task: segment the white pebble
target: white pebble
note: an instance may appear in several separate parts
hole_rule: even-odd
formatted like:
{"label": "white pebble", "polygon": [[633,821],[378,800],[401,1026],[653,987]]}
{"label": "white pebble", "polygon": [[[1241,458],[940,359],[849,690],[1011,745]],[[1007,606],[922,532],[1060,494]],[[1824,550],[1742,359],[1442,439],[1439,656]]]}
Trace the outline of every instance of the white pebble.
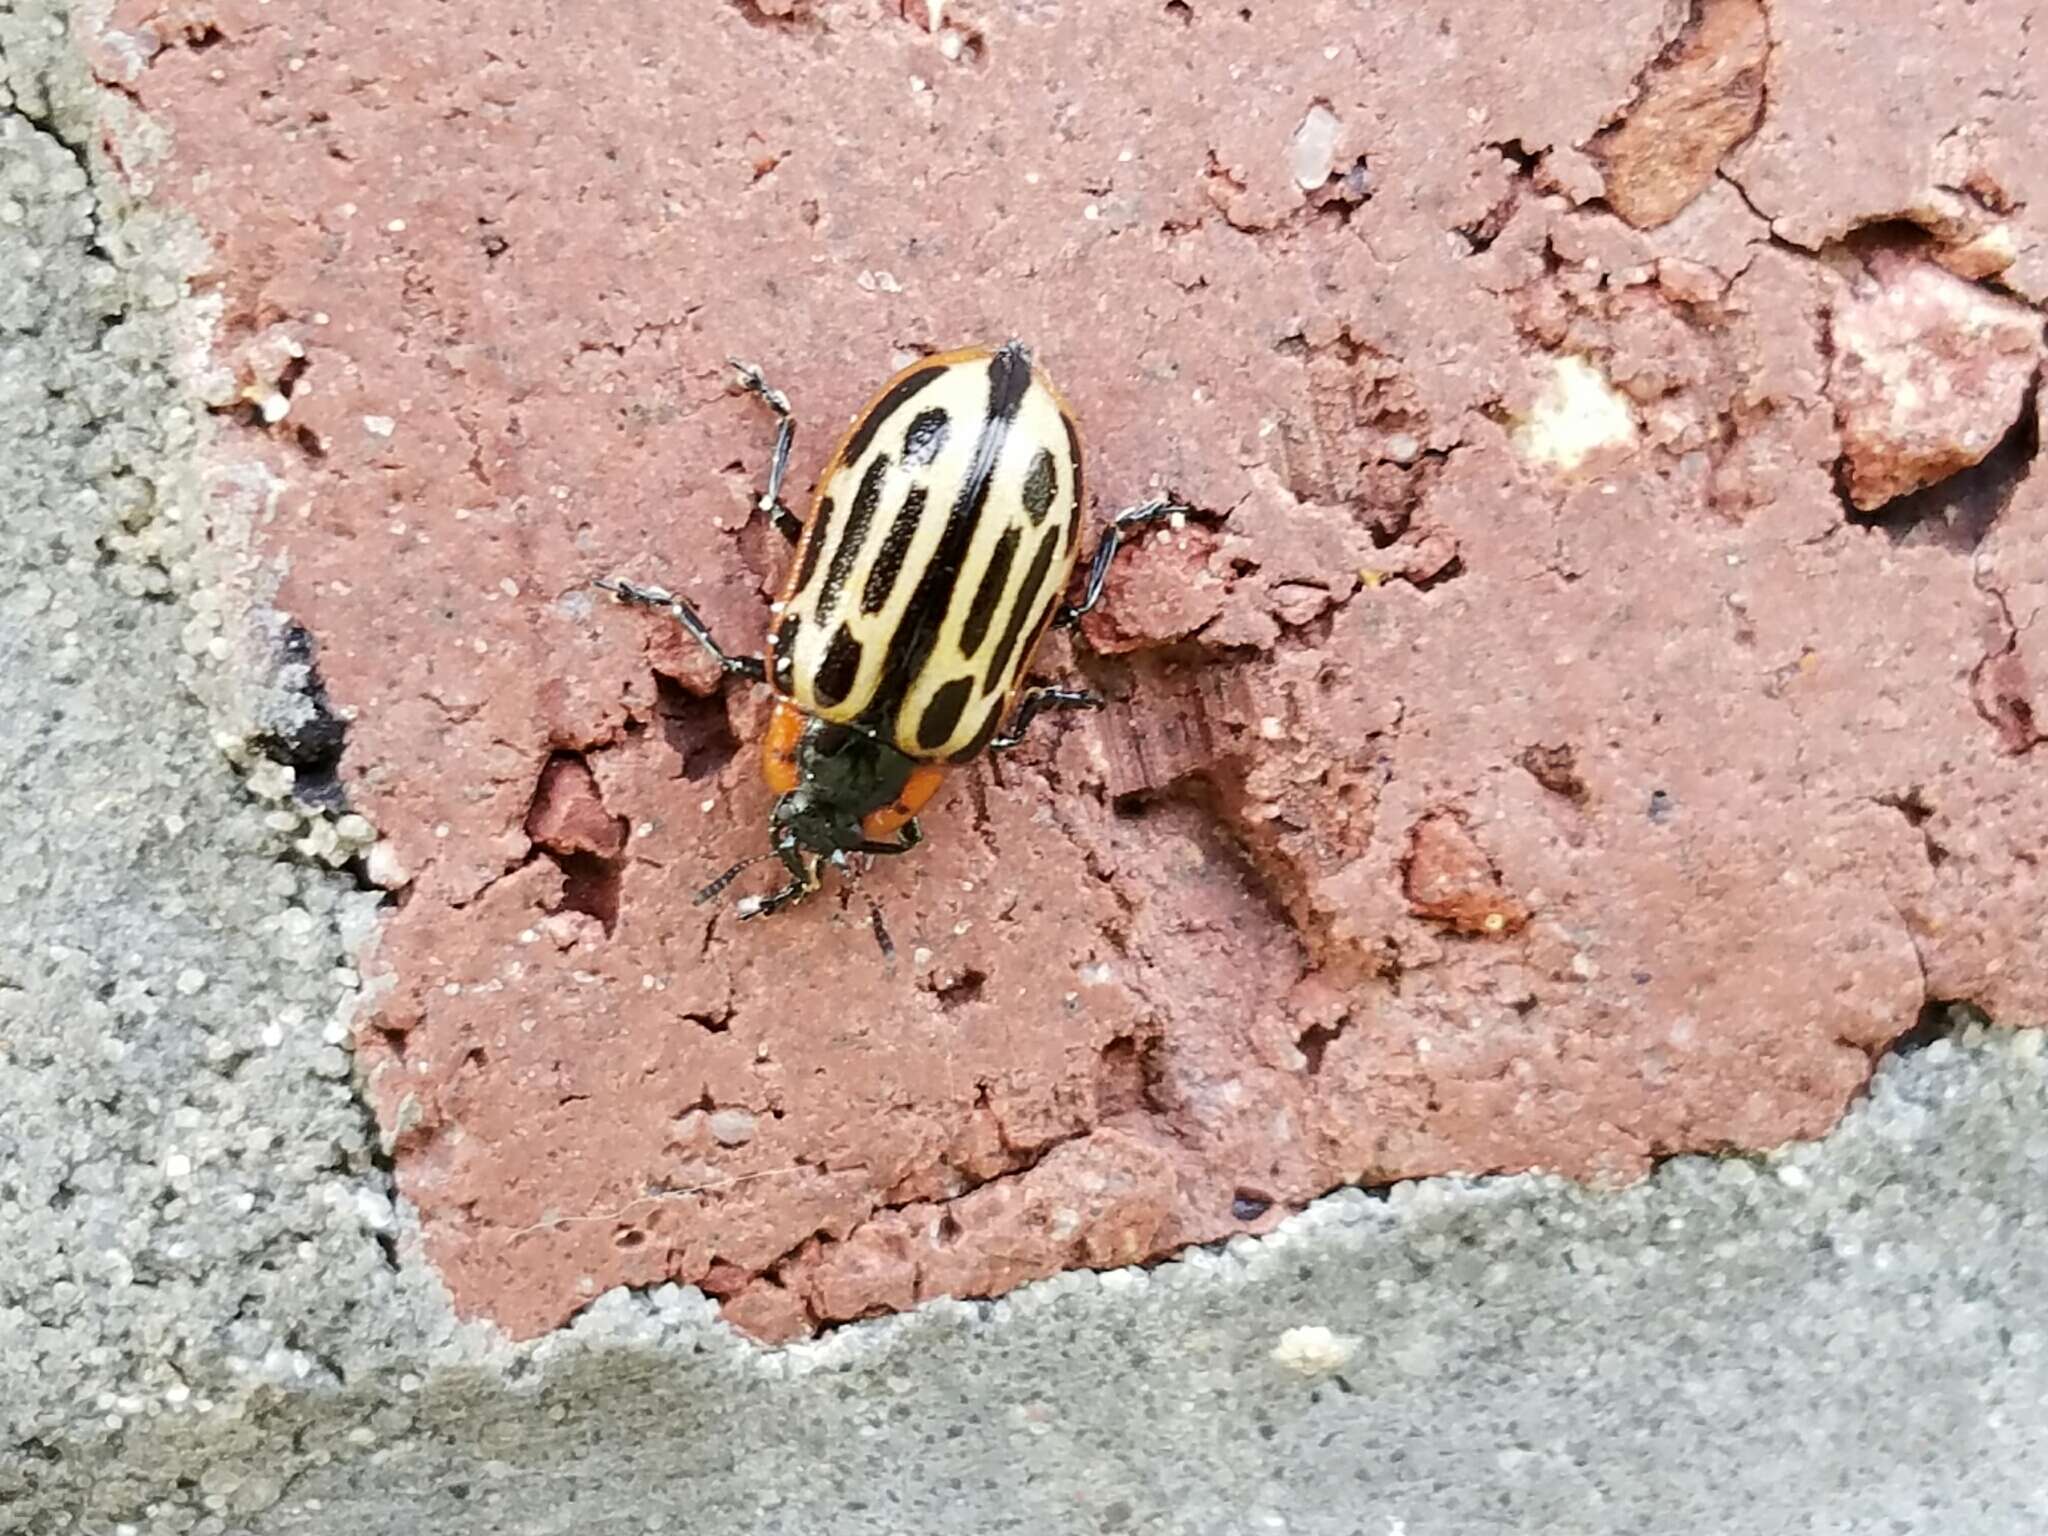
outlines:
{"label": "white pebble", "polygon": [[1329,1328],[1319,1325],[1292,1327],[1282,1332],[1271,1353],[1271,1359],[1284,1367],[1310,1376],[1328,1373],[1339,1369],[1351,1359],[1358,1347],[1358,1339],[1334,1334]]}

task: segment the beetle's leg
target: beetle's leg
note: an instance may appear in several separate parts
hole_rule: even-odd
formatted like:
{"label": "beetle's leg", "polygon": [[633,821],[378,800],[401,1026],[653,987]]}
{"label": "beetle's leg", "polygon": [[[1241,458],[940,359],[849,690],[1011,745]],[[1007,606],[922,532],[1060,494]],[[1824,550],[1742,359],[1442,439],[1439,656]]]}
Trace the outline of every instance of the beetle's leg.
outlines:
{"label": "beetle's leg", "polygon": [[905,853],[917,847],[922,841],[922,832],[918,821],[914,818],[904,823],[899,830],[899,841],[889,842],[874,840],[863,840],[854,851],[874,855],[892,855]]}
{"label": "beetle's leg", "polygon": [[599,578],[594,584],[614,594],[620,601],[666,611],[710,654],[723,671],[759,683],[766,682],[766,668],[762,657],[731,656],[716,642],[704,622],[687,601],[659,587],[636,584],[617,578]]}
{"label": "beetle's leg", "polygon": [[773,526],[791,544],[798,543],[805,526],[781,500],[781,491],[791,453],[795,427],[792,407],[785,394],[768,383],[762,371],[755,365],[736,359],[727,359],[738,373],[745,388],[765,401],[777,415],[778,428],[766,487],[757,501],[757,510],[769,517]]}
{"label": "beetle's leg", "polygon": [[785,886],[766,895],[745,897],[735,904],[734,910],[741,921],[774,913],[816,891],[821,883],[814,861],[808,865],[792,838],[786,834],[779,838],[773,852],[789,870],[791,878]]}
{"label": "beetle's leg", "polygon": [[1026,691],[1014,721],[1009,731],[992,739],[989,744],[992,750],[1005,750],[1013,748],[1022,742],[1033,719],[1047,708],[1101,708],[1104,701],[1098,696],[1085,691],[1045,686],[1033,686]]}
{"label": "beetle's leg", "polygon": [[1070,628],[1098,605],[1104,592],[1109,570],[1128,530],[1192,510],[1176,498],[1170,496],[1155,499],[1119,512],[1099,541],[1090,566],[1082,598],[1078,603],[1063,604],[1055,620],[1055,627]]}

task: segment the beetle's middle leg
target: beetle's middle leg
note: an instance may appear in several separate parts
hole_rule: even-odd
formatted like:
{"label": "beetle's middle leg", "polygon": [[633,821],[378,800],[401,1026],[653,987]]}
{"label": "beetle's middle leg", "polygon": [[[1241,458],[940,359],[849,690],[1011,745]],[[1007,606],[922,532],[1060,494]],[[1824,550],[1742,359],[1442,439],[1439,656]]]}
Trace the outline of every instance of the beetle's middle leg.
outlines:
{"label": "beetle's middle leg", "polygon": [[770,519],[772,525],[791,544],[798,543],[805,526],[781,500],[781,491],[791,452],[795,428],[792,406],[785,394],[769,384],[760,367],[737,359],[727,359],[738,373],[744,387],[765,401],[777,415],[778,428],[766,486],[755,507]]}
{"label": "beetle's middle leg", "polygon": [[1105,589],[1109,570],[1127,534],[1133,529],[1193,510],[1176,498],[1172,496],[1151,500],[1118,513],[1099,541],[1090,565],[1082,598],[1078,603],[1063,603],[1054,621],[1056,628],[1071,628],[1099,604]]}
{"label": "beetle's middle leg", "polygon": [[1025,692],[1016,716],[1009,731],[992,739],[989,744],[993,750],[1007,750],[1020,744],[1025,738],[1030,724],[1037,715],[1046,709],[1101,708],[1104,702],[1099,696],[1087,691],[1045,686],[1033,686]]}
{"label": "beetle's middle leg", "polygon": [[662,610],[669,613],[712,657],[724,672],[758,683],[766,682],[766,665],[760,656],[732,656],[718,644],[701,617],[686,600],[660,587],[633,583],[617,578],[607,577],[596,580],[595,585],[614,594],[620,601]]}

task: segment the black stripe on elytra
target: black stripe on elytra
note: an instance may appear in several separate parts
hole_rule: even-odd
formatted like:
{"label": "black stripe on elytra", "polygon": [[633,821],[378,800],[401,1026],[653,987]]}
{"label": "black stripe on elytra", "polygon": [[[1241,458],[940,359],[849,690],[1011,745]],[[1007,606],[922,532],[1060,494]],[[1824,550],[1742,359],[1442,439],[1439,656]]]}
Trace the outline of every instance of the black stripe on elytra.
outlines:
{"label": "black stripe on elytra", "polygon": [[1077,547],[1084,508],[1082,451],[1076,426],[1071,416],[1062,410],[1061,419],[1067,440],[1072,477],[1072,502],[1069,513],[1069,541]]}
{"label": "black stripe on elytra", "polygon": [[949,434],[950,418],[945,409],[934,407],[923,411],[916,416],[906,433],[902,450],[902,462],[908,466],[922,466],[931,464],[942,450]]}
{"label": "black stripe on elytra", "polygon": [[793,679],[795,647],[802,630],[802,619],[793,613],[784,617],[777,630],[771,647],[773,681],[778,690],[787,691]]}
{"label": "black stripe on elytra", "polygon": [[988,704],[982,724],[977,729],[972,739],[963,747],[949,756],[948,761],[956,764],[965,762],[980,754],[997,732],[1009,700],[1005,697],[999,697]]}
{"label": "black stripe on elytra", "polygon": [[878,550],[865,582],[862,597],[862,611],[867,614],[877,613],[888,603],[924,513],[929,488],[916,484],[908,492]]}
{"label": "black stripe on elytra", "polygon": [[1063,530],[1055,526],[1046,529],[1041,536],[1031,564],[1015,597],[1006,627],[984,675],[983,687],[986,694],[1004,691],[1008,666],[1027,622],[1049,600],[1045,588],[1055,554],[1063,536]]}
{"label": "black stripe on elytra", "polygon": [[1017,343],[1008,343],[994,354],[988,366],[989,396],[970,465],[935,550],[922,567],[920,578],[901,619],[893,628],[874,697],[874,724],[883,724],[880,717],[899,708],[911,679],[919,675],[936,643],[960,572],[991,489],[994,470],[1011,425],[1033,380],[1029,354]]}
{"label": "black stripe on elytra", "polygon": [[863,647],[843,622],[835,632],[813,681],[813,691],[819,707],[830,708],[842,703],[850,692],[860,667]]}
{"label": "black stripe on elytra", "polygon": [[919,720],[917,728],[917,740],[920,747],[929,752],[947,741],[957,728],[963,711],[973,691],[973,677],[963,676],[948,681],[933,694]]}
{"label": "black stripe on elytra", "polygon": [[834,505],[830,495],[820,498],[808,529],[801,564],[795,584],[791,589],[792,595],[805,591],[815,572],[824,548],[830,537]]}
{"label": "black stripe on elytra", "polygon": [[1013,526],[1004,531],[984,570],[963,627],[959,646],[963,657],[971,659],[981,647],[1007,584],[1021,536],[1021,530]]}
{"label": "black stripe on elytra", "polygon": [[883,394],[861,419],[846,443],[837,461],[838,466],[852,466],[859,462],[879,430],[908,402],[947,372],[948,365],[936,364],[921,368],[905,376]]}
{"label": "black stripe on elytra", "polygon": [[1032,462],[1021,489],[1021,498],[1024,509],[1034,527],[1043,522],[1049,511],[1057,489],[1057,477],[1053,455],[1049,450],[1041,447]]}
{"label": "black stripe on elytra", "polygon": [[847,520],[813,608],[813,613],[820,622],[829,622],[835,612],[841,592],[861,551],[877,508],[891,462],[886,454],[878,454],[870,463],[850,507]]}

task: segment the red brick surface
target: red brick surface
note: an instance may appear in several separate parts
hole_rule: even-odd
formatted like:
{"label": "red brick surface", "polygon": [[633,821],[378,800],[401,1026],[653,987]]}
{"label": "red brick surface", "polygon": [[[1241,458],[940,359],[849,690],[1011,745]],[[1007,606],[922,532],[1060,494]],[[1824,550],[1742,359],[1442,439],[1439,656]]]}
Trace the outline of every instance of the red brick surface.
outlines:
{"label": "red brick surface", "polygon": [[[1262,1228],[1329,1187],[1460,1169],[1631,1176],[1672,1150],[1763,1146],[1825,1130],[1927,998],[1969,999],[2015,1020],[2048,1014],[2041,681],[2048,668],[2048,480],[2033,462],[2048,191],[2024,4],[1704,5],[1697,26],[1659,5],[1132,4],[922,3],[128,3],[93,45],[102,75],[170,131],[165,154],[132,124],[109,141],[139,190],[188,207],[213,241],[222,462],[264,458],[286,486],[254,532],[350,726],[344,778],[387,841],[370,867],[402,887],[373,966],[392,978],[358,1052],[430,1252],[462,1310],[531,1336],[617,1283],[699,1282],[762,1337]],[[689,898],[702,879],[762,843],[767,801],[750,752],[763,712],[659,621],[594,599],[589,580],[614,570],[679,586],[735,646],[761,635],[784,547],[748,515],[771,433],[721,360],[758,359],[799,407],[798,484],[875,382],[918,351],[1015,334],[1031,342],[1080,411],[1100,513],[1172,484],[1201,515],[1135,552],[1082,646],[1048,648],[1043,671],[1092,677],[1121,701],[941,791],[922,852],[873,874],[903,953],[893,972],[833,898],[745,927]],[[2002,380],[1917,421],[1916,497],[1847,500],[1897,393],[1850,386],[1834,327],[1935,275],[2011,323],[1943,333],[1948,376]]]}

